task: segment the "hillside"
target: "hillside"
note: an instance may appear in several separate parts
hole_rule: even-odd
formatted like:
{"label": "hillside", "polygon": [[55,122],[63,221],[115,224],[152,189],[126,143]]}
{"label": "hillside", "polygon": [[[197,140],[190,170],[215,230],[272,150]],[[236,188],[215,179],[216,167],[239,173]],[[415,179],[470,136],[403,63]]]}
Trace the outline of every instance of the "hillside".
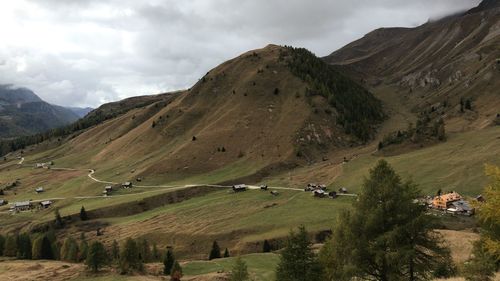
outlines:
{"label": "hillside", "polygon": [[[91,112],[77,124],[76,128],[89,128],[59,148],[61,159],[78,165],[93,166],[100,173],[119,174],[134,170],[134,176],[151,177],[159,181],[171,181],[221,170],[231,165],[241,167],[243,175],[261,177],[274,169],[281,170],[320,159],[336,148],[360,145],[373,136],[377,126],[384,118],[380,102],[364,89],[308,52],[297,49],[269,45],[265,48],[248,52],[217,67],[209,72],[189,90],[165,95],[135,98],[102,106]],[[292,70],[293,60],[300,57],[331,71],[332,81],[320,77],[318,72],[310,75],[314,81],[297,77],[310,69]],[[220,181],[235,179],[230,175],[225,175]],[[319,88],[328,90],[318,93]]]}
{"label": "hillside", "polygon": [[[382,28],[374,31],[336,51],[324,58],[328,63],[342,66],[376,92],[378,88],[390,87],[392,91],[396,91],[414,112],[438,112],[446,121],[448,131],[461,131],[480,128],[490,125],[500,111],[500,97],[498,93],[500,86],[500,64],[498,60],[500,56],[500,6],[498,1],[483,1],[479,6],[464,13],[429,22],[416,28]],[[471,106],[464,106],[467,102]]]}
{"label": "hillside", "polygon": [[49,104],[43,101],[30,90],[23,88],[15,88],[9,85],[0,85],[0,138],[11,138],[20,136],[33,134],[46,131],[50,129],[66,125],[77,120],[80,117],[72,111],[63,107]]}

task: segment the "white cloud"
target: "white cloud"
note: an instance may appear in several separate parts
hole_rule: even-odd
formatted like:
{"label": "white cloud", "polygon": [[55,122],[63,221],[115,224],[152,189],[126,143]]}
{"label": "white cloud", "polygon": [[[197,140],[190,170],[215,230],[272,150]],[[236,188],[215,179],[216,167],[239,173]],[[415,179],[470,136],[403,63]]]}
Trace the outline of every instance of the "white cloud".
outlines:
{"label": "white cloud", "polygon": [[230,58],[250,49],[262,47],[269,43],[283,44],[306,47],[319,55],[326,55],[345,44],[360,37],[371,30],[383,26],[414,26],[433,18],[469,8],[477,4],[480,0],[418,0],[412,1],[390,0],[216,0],[196,0],[188,1],[166,0],[30,0],[17,0],[0,2],[0,36],[3,40],[0,49],[0,84],[10,83],[30,88],[47,101],[58,104],[77,106],[92,106],[130,96],[188,88],[209,69]]}

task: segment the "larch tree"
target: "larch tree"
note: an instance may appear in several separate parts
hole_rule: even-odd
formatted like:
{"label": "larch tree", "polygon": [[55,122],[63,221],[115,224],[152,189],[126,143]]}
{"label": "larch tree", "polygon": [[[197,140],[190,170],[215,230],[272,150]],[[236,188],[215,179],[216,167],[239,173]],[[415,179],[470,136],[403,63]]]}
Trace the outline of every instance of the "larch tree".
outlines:
{"label": "larch tree", "polygon": [[242,257],[237,257],[231,271],[229,278],[230,281],[245,281],[249,280],[249,276],[248,269],[246,263],[240,258]]}
{"label": "larch tree", "polygon": [[343,212],[336,223],[331,237],[321,252],[321,260],[326,271],[325,280],[350,280],[355,277],[367,280],[389,281],[402,280],[429,280],[437,267],[443,264],[451,264],[447,250],[443,247],[442,238],[434,229],[434,221],[426,212],[425,206],[420,205],[414,200],[420,196],[417,186],[411,182],[402,183],[400,178],[385,160],[380,160],[370,172],[370,177],[365,180],[360,194],[352,211]]}
{"label": "larch tree", "polygon": [[91,244],[91,245],[88,252],[85,264],[86,264],[89,269],[91,269],[92,272],[97,273],[100,268],[107,264],[108,258],[107,253],[102,243],[96,241]]}

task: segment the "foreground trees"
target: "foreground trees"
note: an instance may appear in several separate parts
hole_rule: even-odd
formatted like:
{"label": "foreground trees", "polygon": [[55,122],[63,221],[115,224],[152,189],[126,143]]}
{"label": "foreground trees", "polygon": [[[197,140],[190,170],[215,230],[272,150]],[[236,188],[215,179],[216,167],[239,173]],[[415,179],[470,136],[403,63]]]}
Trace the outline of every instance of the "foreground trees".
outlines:
{"label": "foreground trees", "polygon": [[128,273],[134,270],[141,271],[143,270],[143,264],[140,255],[139,247],[137,245],[136,241],[128,237],[122,248],[122,252],[120,254],[120,269],[123,274]]}
{"label": "foreground trees", "polygon": [[240,258],[242,257],[237,257],[230,274],[230,281],[245,281],[249,280],[249,275],[246,263]]}
{"label": "foreground trees", "polygon": [[493,276],[500,268],[500,167],[490,166],[486,166],[486,173],[491,179],[491,184],[485,190],[484,194],[486,202],[479,204],[477,215],[479,223],[482,229],[481,238],[479,241],[475,242],[472,257],[465,265],[465,276],[467,280],[474,281],[483,281],[492,280]]}
{"label": "foreground trees", "polygon": [[304,226],[300,226],[297,232],[291,231],[286,241],[286,245],[281,254],[281,258],[276,273],[276,281],[301,281],[305,280],[312,281],[322,281],[322,270],[318,262],[316,257],[311,248],[311,244]]}
{"label": "foreground trees", "polygon": [[370,177],[365,180],[362,191],[352,211],[346,211],[339,218],[333,231],[332,237],[321,251],[321,261],[325,268],[325,280],[349,280],[354,277],[370,280],[390,281],[395,280],[429,280],[437,267],[448,266],[452,264],[447,250],[443,246],[441,237],[433,229],[433,220],[425,214],[425,207],[413,202],[420,194],[415,185],[410,182],[402,183],[400,178],[389,165],[386,161],[382,160],[370,172]]}
{"label": "foreground trees", "polygon": [[96,241],[91,244],[86,260],[85,264],[93,271],[91,272],[97,273],[99,269],[105,265],[108,261],[108,257],[105,249],[102,243]]}

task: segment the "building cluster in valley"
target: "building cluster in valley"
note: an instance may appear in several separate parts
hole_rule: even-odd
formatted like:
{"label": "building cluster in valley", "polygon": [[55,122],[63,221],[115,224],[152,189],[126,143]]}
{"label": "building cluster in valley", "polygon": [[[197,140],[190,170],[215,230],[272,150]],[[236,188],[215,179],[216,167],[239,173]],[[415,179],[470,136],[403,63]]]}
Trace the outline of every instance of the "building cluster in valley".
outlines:
{"label": "building cluster in valley", "polygon": [[[436,197],[428,197],[424,199],[424,203],[431,209],[440,210],[447,213],[459,215],[463,215],[470,216],[474,215],[474,208],[458,193],[454,191],[442,194],[439,191]],[[480,195],[476,197],[476,201],[483,202],[484,198]]]}

